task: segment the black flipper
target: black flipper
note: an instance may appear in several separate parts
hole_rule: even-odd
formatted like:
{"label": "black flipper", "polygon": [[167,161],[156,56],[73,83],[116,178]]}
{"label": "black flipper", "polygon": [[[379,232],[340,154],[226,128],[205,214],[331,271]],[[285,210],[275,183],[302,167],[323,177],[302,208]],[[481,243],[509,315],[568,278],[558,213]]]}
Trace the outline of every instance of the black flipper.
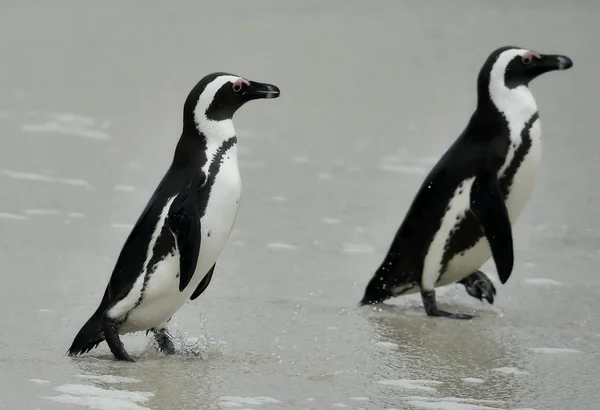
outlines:
{"label": "black flipper", "polygon": [[180,264],[180,277],[179,290],[183,291],[190,281],[196,268],[200,248],[201,238],[201,226],[200,217],[196,202],[196,191],[190,186],[186,191],[181,193],[181,199],[178,197],[172,207],[171,217],[167,218],[167,224],[175,236],[179,252]]}
{"label": "black flipper", "polygon": [[102,328],[108,345],[111,351],[116,359],[121,361],[125,361],[134,362],[125,349],[123,344],[120,339],[118,332],[117,324],[105,316],[102,322]]}
{"label": "black flipper", "polygon": [[499,278],[502,284],[506,283],[512,272],[514,261],[512,233],[511,225],[505,203],[496,176],[491,173],[487,173],[486,175],[478,176],[473,185],[471,192],[471,209],[479,222],[488,241],[497,270]]}
{"label": "black flipper", "polygon": [[208,286],[212,278],[216,264],[216,262],[212,267],[207,273],[198,286],[191,296],[189,300],[194,300],[203,293]]}
{"label": "black flipper", "polygon": [[486,274],[478,270],[457,283],[464,285],[466,290],[469,295],[482,301],[484,297],[490,304],[493,304],[496,293],[495,287],[493,283]]}
{"label": "black flipper", "polygon": [[421,289],[421,295],[423,304],[425,309],[428,316],[435,317],[444,317],[448,318],[468,320],[473,318],[473,315],[463,314],[455,314],[451,313],[438,309],[437,304],[435,297],[435,290],[427,291]]}

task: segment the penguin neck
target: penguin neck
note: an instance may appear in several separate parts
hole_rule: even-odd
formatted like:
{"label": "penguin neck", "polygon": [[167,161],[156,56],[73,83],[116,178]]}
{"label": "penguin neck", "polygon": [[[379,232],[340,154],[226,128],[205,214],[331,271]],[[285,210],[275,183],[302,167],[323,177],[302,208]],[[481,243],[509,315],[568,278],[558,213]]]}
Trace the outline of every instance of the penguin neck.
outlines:
{"label": "penguin neck", "polygon": [[494,64],[491,70],[482,70],[479,75],[477,87],[478,97],[477,112],[482,115],[491,116],[501,114],[509,124],[525,124],[538,110],[536,102],[527,84],[523,83],[513,87],[507,86],[505,81],[506,69],[504,65],[498,64]]}
{"label": "penguin neck", "polygon": [[514,88],[509,88],[502,82],[491,82],[489,89],[489,98],[498,111],[505,116],[509,123],[524,124],[538,111],[537,105],[532,93],[526,85],[520,85]]}
{"label": "penguin neck", "polygon": [[[197,123],[190,124],[184,122],[182,134],[175,151],[174,162],[175,165],[182,168],[190,168],[194,170],[202,169],[206,174],[217,152],[223,145],[227,143],[235,145],[236,137],[232,119],[216,121],[204,118]],[[236,154],[237,150],[232,150],[232,154]],[[237,163],[237,154],[235,158]]]}
{"label": "penguin neck", "polygon": [[522,85],[512,88],[506,86],[503,80],[498,80],[493,73],[486,75],[480,75],[478,86],[478,96],[477,107],[469,123],[470,135],[476,138],[486,139],[490,129],[508,129],[508,136],[511,140],[519,138],[522,128],[537,112],[537,106],[532,93],[526,85]]}

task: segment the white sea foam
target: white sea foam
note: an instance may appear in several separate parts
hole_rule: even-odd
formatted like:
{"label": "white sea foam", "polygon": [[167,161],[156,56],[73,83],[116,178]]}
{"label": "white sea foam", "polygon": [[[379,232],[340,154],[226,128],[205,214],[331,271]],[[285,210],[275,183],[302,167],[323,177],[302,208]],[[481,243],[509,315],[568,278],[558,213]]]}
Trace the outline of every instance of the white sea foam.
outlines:
{"label": "white sea foam", "polygon": [[42,122],[25,124],[21,125],[21,131],[31,133],[50,133],[64,135],[73,136],[102,141],[107,141],[111,139],[110,135],[103,130],[110,128],[111,124],[109,121],[105,120],[98,125],[94,119],[69,113],[51,113],[45,116],[46,120]]}
{"label": "white sea foam", "polygon": [[298,248],[295,246],[290,244],[279,242],[275,242],[271,243],[266,244],[270,249],[277,250],[292,250]]}
{"label": "white sea foam", "polygon": [[73,178],[62,178],[58,180],[58,181],[64,184],[70,185],[73,186],[85,187],[89,187],[91,186],[89,182],[81,179]]}
{"label": "white sea foam", "polygon": [[449,397],[440,398],[426,397],[418,397],[403,397],[403,400],[407,400],[407,403],[418,408],[441,410],[486,410],[491,409],[495,410],[500,408],[491,406],[502,405],[504,402],[497,400],[481,400],[465,398]]}
{"label": "white sea foam", "polygon": [[473,384],[480,384],[485,382],[485,380],[480,378],[476,378],[469,377],[461,379],[463,382]]}
{"label": "white sea foam", "polygon": [[531,279],[526,279],[525,282],[526,284],[541,285],[549,285],[558,286],[562,285],[562,283],[558,281],[552,279],[544,278],[529,278]]}
{"label": "white sea foam", "polygon": [[322,179],[320,180],[325,180],[330,181],[334,179],[334,178],[331,174],[324,172],[322,172],[317,174],[317,178]]}
{"label": "white sea foam", "polygon": [[92,375],[80,374],[79,377],[85,379],[98,381],[104,383],[114,384],[123,383],[137,383],[141,381],[138,379],[120,376],[108,375]]}
{"label": "white sea foam", "polygon": [[136,190],[136,188],[134,186],[130,185],[126,185],[120,184],[122,185],[116,185],[112,188],[116,191],[119,192],[135,192]]}
{"label": "white sea foam", "polygon": [[523,375],[525,375],[530,374],[527,371],[521,370],[514,367],[503,367],[499,368],[495,368],[491,370],[494,371],[506,374]]}
{"label": "white sea foam", "polygon": [[146,403],[154,394],[150,392],[145,392],[109,389],[103,389],[95,386],[80,384],[67,384],[53,388],[63,394],[59,396],[45,398],[58,402],[68,404],[74,404],[100,410],[126,409],[127,410],[147,410],[149,409],[137,403]]}
{"label": "white sea foam", "polygon": [[243,404],[235,402],[231,402],[225,401],[226,402],[222,402],[218,403],[219,406],[225,408],[231,408],[242,407],[243,405]]}
{"label": "white sea foam", "polygon": [[32,181],[52,183],[60,183],[72,186],[83,187],[90,189],[92,188],[91,184],[87,181],[81,179],[71,178],[56,178],[45,175],[35,173],[31,172],[26,172],[11,170],[3,170],[2,174],[11,178],[16,179]]}
{"label": "white sea foam", "polygon": [[61,213],[57,210],[49,209],[28,209],[24,211],[24,214],[28,215],[37,216],[49,216],[58,215]]}
{"label": "white sea foam", "polygon": [[296,163],[305,163],[309,162],[309,158],[308,158],[304,156],[294,156],[292,159],[293,162]]}
{"label": "white sea foam", "polygon": [[492,407],[481,405],[445,401],[441,400],[437,401],[411,400],[406,403],[412,406],[423,409],[440,410],[494,410],[499,409],[496,407]]}
{"label": "white sea foam", "polygon": [[49,176],[39,174],[30,172],[23,172],[11,170],[3,170],[2,173],[7,176],[16,179],[29,180],[33,181],[48,182],[57,182],[57,179]]}
{"label": "white sea foam", "polygon": [[22,215],[10,213],[2,212],[0,212],[0,218],[5,219],[21,220],[25,220],[28,219],[27,217]]}
{"label": "white sea foam", "polygon": [[85,396],[102,396],[137,402],[144,402],[149,400],[149,398],[154,396],[154,394],[150,392],[145,392],[110,389],[103,389],[96,386],[81,384],[67,384],[55,387],[55,390],[61,393]]}
{"label": "white sea foam", "polygon": [[66,404],[71,404],[98,410],[151,410],[150,408],[139,405],[137,403],[117,398],[97,396],[77,396],[66,394],[58,396],[50,397],[43,397],[56,402]]}
{"label": "white sea foam", "polygon": [[47,380],[39,379],[31,379],[28,381],[33,383],[40,384],[50,384],[51,382]]}
{"label": "white sea foam", "polygon": [[552,354],[567,353],[581,353],[581,351],[576,349],[564,348],[558,348],[542,347],[540,348],[531,348],[532,351],[538,353]]}
{"label": "white sea foam", "polygon": [[263,396],[255,397],[227,396],[224,396],[219,398],[220,401],[223,402],[243,404],[250,405],[256,405],[269,404],[282,403],[278,400],[270,397]]}
{"label": "white sea foam", "polygon": [[399,387],[405,389],[414,390],[435,391],[437,390],[429,385],[438,385],[443,384],[439,381],[427,380],[411,380],[405,379],[391,380],[387,380],[383,379],[375,383],[382,385]]}
{"label": "white sea foam", "polygon": [[111,225],[113,228],[120,229],[132,229],[134,225],[122,223],[111,223]]}
{"label": "white sea foam", "polygon": [[371,245],[367,244],[362,244],[344,243],[343,246],[343,252],[348,253],[373,253],[374,249]]}
{"label": "white sea foam", "polygon": [[384,347],[390,349],[398,349],[399,347],[399,345],[395,343],[389,342],[377,342],[376,344],[379,346]]}

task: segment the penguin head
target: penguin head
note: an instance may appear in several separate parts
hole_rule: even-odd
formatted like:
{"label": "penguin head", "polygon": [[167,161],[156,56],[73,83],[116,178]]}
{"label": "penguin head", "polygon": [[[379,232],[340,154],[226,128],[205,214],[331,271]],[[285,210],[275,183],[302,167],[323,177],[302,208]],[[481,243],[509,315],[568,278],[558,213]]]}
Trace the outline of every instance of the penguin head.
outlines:
{"label": "penguin head", "polygon": [[196,128],[206,122],[222,121],[231,120],[236,111],[247,102],[252,100],[277,98],[280,93],[279,88],[273,85],[252,81],[236,75],[222,72],[216,72],[206,76],[199,81],[190,92],[184,105],[184,126],[193,124]]}
{"label": "penguin head", "polygon": [[[499,48],[492,52],[484,64],[480,72],[480,82],[484,82],[486,87],[494,85],[502,84],[508,88],[513,89],[520,86],[528,86],[530,81],[542,74],[550,71],[559,70],[565,70],[571,68],[573,64],[570,58],[562,55],[541,54],[531,50],[513,46],[507,46]],[[480,83],[481,86],[485,85]]]}

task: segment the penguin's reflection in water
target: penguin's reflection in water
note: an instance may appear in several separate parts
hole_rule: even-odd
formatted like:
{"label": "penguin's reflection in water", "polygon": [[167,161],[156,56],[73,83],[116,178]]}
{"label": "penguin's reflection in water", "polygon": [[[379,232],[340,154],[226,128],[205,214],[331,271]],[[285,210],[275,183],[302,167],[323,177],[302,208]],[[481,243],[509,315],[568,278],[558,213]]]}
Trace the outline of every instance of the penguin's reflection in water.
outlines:
{"label": "penguin's reflection in water", "polygon": [[374,349],[378,361],[385,356],[387,366],[378,373],[374,382],[380,386],[374,390],[379,396],[376,402],[383,401],[386,407],[396,408],[402,403],[431,401],[431,409],[436,401],[445,401],[460,403],[503,409],[512,403],[518,403],[529,394],[519,375],[508,375],[493,370],[502,367],[522,367],[522,362],[516,346],[511,346],[499,331],[496,335],[494,322],[502,319],[484,311],[479,312],[481,324],[474,322],[433,320],[420,316],[407,315],[406,306],[382,305],[366,314],[366,319],[372,325],[377,343]]}

